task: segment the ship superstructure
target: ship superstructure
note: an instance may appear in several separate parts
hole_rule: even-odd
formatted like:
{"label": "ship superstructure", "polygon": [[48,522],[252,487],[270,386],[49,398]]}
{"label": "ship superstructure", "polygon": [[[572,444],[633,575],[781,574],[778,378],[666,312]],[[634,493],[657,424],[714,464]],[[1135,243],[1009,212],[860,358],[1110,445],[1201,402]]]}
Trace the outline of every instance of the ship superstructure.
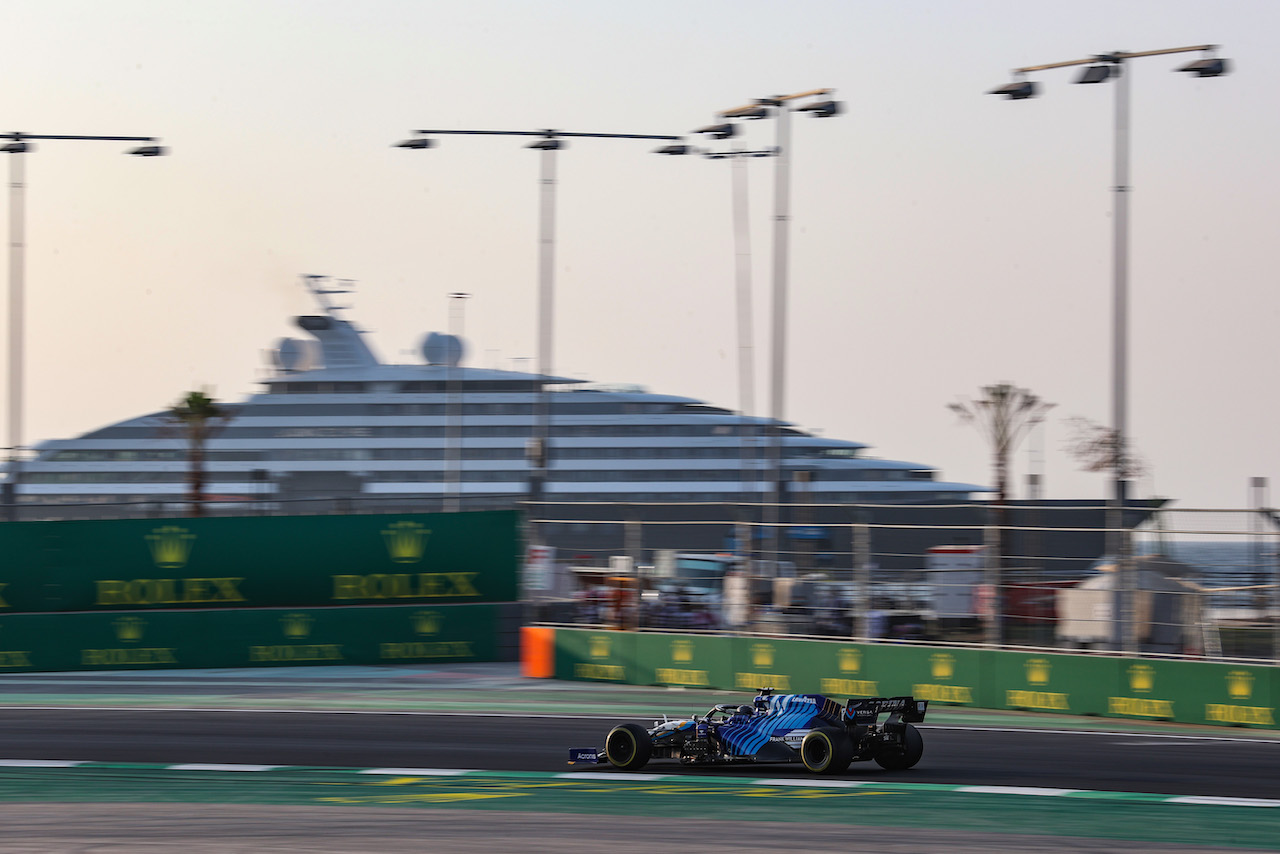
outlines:
{"label": "ship superstructure", "polygon": [[[544,497],[556,501],[651,502],[734,502],[759,500],[769,492],[769,419],[747,416],[694,399],[649,392],[634,386],[604,386],[562,377],[463,366],[461,340],[434,332],[424,339],[421,364],[385,364],[333,299],[343,288],[320,276],[303,277],[322,313],[295,318],[308,339],[285,339],[273,350],[275,369],[261,391],[238,404],[206,449],[207,492],[215,499],[263,500],[294,497],[515,500],[528,497],[531,469],[526,453],[535,431],[540,396],[548,404],[549,472]],[[116,423],[75,438],[45,442],[22,468],[17,494],[24,505],[183,501],[186,495],[188,443],[164,410]],[[814,503],[966,501],[985,486],[941,481],[930,466],[869,457],[863,443],[816,436],[789,425],[779,425],[782,478]]]}

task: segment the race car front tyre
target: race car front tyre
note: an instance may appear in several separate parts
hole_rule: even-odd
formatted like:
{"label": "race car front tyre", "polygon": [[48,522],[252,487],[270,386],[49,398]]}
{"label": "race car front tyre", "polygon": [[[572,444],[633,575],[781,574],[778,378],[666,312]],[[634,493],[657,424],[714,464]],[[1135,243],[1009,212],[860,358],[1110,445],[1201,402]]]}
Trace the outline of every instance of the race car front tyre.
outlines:
{"label": "race car front tyre", "polygon": [[904,724],[902,741],[899,747],[889,749],[876,755],[875,760],[881,767],[887,770],[906,770],[916,765],[921,759],[923,752],[923,740],[917,729],[909,724]]}
{"label": "race car front tyre", "polygon": [[852,760],[854,749],[853,742],[844,730],[835,728],[821,728],[809,732],[804,738],[801,744],[801,759],[807,770],[817,774],[828,775],[840,774],[847,770]]}
{"label": "race car front tyre", "polygon": [[621,724],[611,730],[605,740],[605,752],[607,761],[618,769],[628,771],[641,769],[646,765],[652,755],[652,741],[646,729],[636,724]]}

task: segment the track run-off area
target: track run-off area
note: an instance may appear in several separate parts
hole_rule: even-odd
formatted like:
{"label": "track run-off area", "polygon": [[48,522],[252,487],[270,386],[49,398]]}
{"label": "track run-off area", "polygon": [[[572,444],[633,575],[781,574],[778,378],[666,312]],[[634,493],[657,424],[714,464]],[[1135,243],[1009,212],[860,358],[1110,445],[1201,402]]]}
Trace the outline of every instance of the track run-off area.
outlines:
{"label": "track run-off area", "polygon": [[[514,850],[650,850],[657,839],[669,850],[715,851],[773,842],[819,850],[1274,850],[1280,842],[1280,732],[933,708],[921,728],[926,750],[919,767],[891,773],[863,761],[834,779],[808,775],[800,765],[687,766],[656,761],[639,773],[620,774],[606,766],[567,766],[567,748],[599,746],[613,723],[699,713],[738,694],[522,679],[514,664],[445,667],[327,668],[8,675],[0,682],[0,850],[121,850],[146,841],[149,851],[313,850],[317,851],[414,850],[429,830],[435,850],[476,850],[484,838]],[[53,847],[22,848],[36,838]]]}

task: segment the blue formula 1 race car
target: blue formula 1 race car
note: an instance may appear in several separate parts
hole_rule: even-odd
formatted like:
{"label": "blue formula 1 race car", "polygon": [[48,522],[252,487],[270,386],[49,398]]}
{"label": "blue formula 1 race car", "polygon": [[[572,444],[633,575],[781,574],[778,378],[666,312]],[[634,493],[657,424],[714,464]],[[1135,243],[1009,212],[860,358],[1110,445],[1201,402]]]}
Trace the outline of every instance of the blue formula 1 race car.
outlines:
{"label": "blue formula 1 race car", "polygon": [[569,763],[606,763],[627,772],[643,768],[651,758],[678,759],[682,764],[695,765],[778,762],[801,762],[810,772],[827,775],[842,774],[854,760],[872,760],[887,770],[904,770],[917,765],[923,753],[923,740],[914,724],[924,720],[928,701],[905,697],[851,699],[844,705],[819,694],[776,694],[764,687],[751,705],[718,704],[704,715],[658,721],[649,729],[628,722],[614,727],[606,736],[604,748],[570,748]]}

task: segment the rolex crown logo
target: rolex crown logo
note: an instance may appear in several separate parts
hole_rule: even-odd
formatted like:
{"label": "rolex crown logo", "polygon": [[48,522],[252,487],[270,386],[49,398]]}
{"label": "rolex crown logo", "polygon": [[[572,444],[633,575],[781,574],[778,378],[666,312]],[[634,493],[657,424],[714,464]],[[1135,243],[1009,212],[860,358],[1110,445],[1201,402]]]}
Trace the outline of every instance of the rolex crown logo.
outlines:
{"label": "rolex crown logo", "polygon": [[144,619],[137,617],[120,617],[113,621],[115,632],[117,639],[123,642],[137,642],[142,638],[146,624]]}
{"label": "rolex crown logo", "polygon": [[1229,697],[1234,700],[1242,700],[1251,698],[1254,676],[1250,671],[1242,670],[1231,670],[1226,677]]}
{"label": "rolex crown logo", "polygon": [[1149,692],[1154,689],[1155,673],[1154,668],[1148,665],[1140,664],[1135,664],[1128,669],[1129,680],[1131,689],[1136,692]]}
{"label": "rolex crown logo", "polygon": [[753,666],[759,668],[772,667],[774,659],[774,649],[770,644],[752,644],[751,653]]}
{"label": "rolex crown logo", "polygon": [[602,635],[594,635],[589,638],[588,644],[589,648],[589,653],[592,658],[608,658],[610,654],[610,640],[608,636]]}
{"label": "rolex crown logo", "polygon": [[420,611],[414,613],[411,618],[413,629],[416,634],[421,635],[433,635],[439,632],[441,623],[441,617],[439,613],[434,611]]}
{"label": "rolex crown logo", "polygon": [[684,640],[676,640],[671,643],[672,660],[676,662],[692,662],[694,648],[692,642]]}
{"label": "rolex crown logo", "polygon": [[953,655],[945,653],[937,653],[930,656],[930,662],[931,674],[933,678],[941,680],[947,680],[953,677],[955,668],[955,660]]}
{"label": "rolex crown logo", "polygon": [[189,558],[195,536],[186,529],[176,526],[165,526],[155,529],[145,537],[148,543],[153,560],[157,567],[165,569],[176,569],[185,566]]}
{"label": "rolex crown logo", "polygon": [[313,617],[304,613],[287,613],[280,618],[283,633],[287,638],[296,639],[306,638],[310,635],[311,626],[314,621]]}
{"label": "rolex crown logo", "polygon": [[417,523],[409,521],[394,522],[381,532],[390,558],[393,562],[406,564],[419,562],[422,558],[430,531]]}
{"label": "rolex crown logo", "polygon": [[860,670],[861,658],[862,656],[861,651],[855,648],[843,648],[838,651],[837,655],[839,670],[843,673],[856,673]]}
{"label": "rolex crown logo", "polygon": [[1051,666],[1049,660],[1041,658],[1033,658],[1027,660],[1025,664],[1028,683],[1036,685],[1044,685],[1049,682]]}

